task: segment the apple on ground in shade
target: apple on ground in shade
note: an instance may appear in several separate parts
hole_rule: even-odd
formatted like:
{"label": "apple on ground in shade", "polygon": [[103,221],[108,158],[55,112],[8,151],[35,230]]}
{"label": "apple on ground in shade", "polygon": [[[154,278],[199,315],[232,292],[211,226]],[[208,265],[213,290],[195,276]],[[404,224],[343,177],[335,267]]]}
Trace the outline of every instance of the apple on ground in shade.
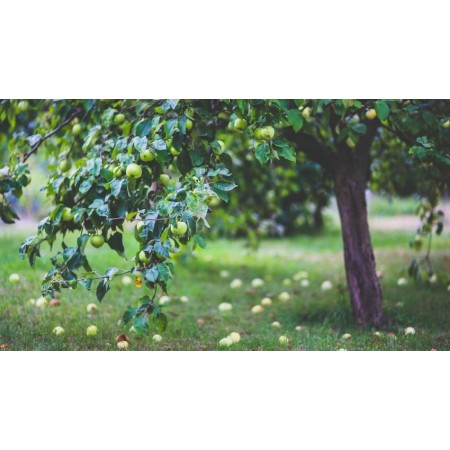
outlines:
{"label": "apple on ground in shade", "polygon": [[266,297],[261,300],[261,305],[264,306],[268,306],[272,305],[272,300],[268,297]]}
{"label": "apple on ground in shade", "polygon": [[14,273],[9,276],[9,281],[14,284],[15,283],[19,282],[20,278],[19,274],[15,273]]}
{"label": "apple on ground in shade", "polygon": [[97,334],[98,330],[96,326],[95,325],[91,325],[87,327],[86,334],[88,336],[95,336]]}
{"label": "apple on ground in shade", "polygon": [[263,286],[264,284],[264,280],[260,278],[256,278],[252,280],[251,285],[254,288],[258,288]]}
{"label": "apple on ground in shade", "polygon": [[415,333],[415,329],[412,327],[406,327],[404,331],[405,333],[405,335],[414,335]]}
{"label": "apple on ground in shade", "polygon": [[160,305],[165,305],[169,303],[170,303],[171,300],[169,296],[165,295],[164,295],[160,297],[159,302]]}
{"label": "apple on ground in shade", "polygon": [[344,340],[348,340],[352,338],[351,334],[347,333],[346,333],[342,335],[342,339]]}
{"label": "apple on ground in shade", "polygon": [[225,270],[221,270],[219,274],[220,276],[220,277],[224,278],[228,278],[230,275],[229,271]]}
{"label": "apple on ground in shade", "polygon": [[234,289],[239,288],[243,285],[242,280],[238,279],[233,279],[230,284],[230,288]]}
{"label": "apple on ground in shade", "polygon": [[236,332],[232,332],[228,337],[232,340],[233,343],[237,343],[240,342],[241,338],[240,334]]}
{"label": "apple on ground in shade", "polygon": [[197,318],[197,323],[199,326],[203,326],[205,324],[205,320],[201,318],[199,318],[198,320]]}
{"label": "apple on ground in shade", "polygon": [[231,311],[233,307],[232,306],[230,303],[224,302],[220,304],[219,305],[218,307],[219,311],[224,312]]}
{"label": "apple on ground in shade", "polygon": [[296,326],[295,329],[296,331],[301,332],[305,330],[305,327],[303,326]]}
{"label": "apple on ground in shade", "polygon": [[290,281],[292,280],[287,278],[283,280],[282,283],[283,286],[290,286],[292,282]]}
{"label": "apple on ground in shade", "polygon": [[127,341],[124,340],[122,341],[117,342],[117,346],[119,350],[126,350],[128,348],[129,344]]}
{"label": "apple on ground in shade", "polygon": [[278,295],[278,299],[283,302],[287,302],[290,298],[290,294],[287,292],[282,292]]}
{"label": "apple on ground in shade", "polygon": [[277,328],[281,327],[281,326],[280,322],[276,321],[272,322],[271,326],[274,327],[279,327]]}
{"label": "apple on ground in shade", "polygon": [[327,280],[325,281],[321,284],[321,289],[322,291],[326,291],[332,289],[332,287],[333,287],[331,282]]}
{"label": "apple on ground in shade", "polygon": [[162,336],[158,334],[154,334],[156,335],[153,335],[152,339],[153,341],[158,343],[162,341]]}
{"label": "apple on ground in shade", "polygon": [[403,286],[408,284],[408,280],[406,278],[402,277],[397,280],[397,285],[399,286]]}
{"label": "apple on ground in shade", "polygon": [[53,333],[56,335],[62,335],[64,332],[65,331],[63,327],[59,326],[57,326],[53,329]]}
{"label": "apple on ground in shade", "polygon": [[44,297],[39,297],[36,301],[35,305],[40,308],[44,308],[48,304],[48,300]]}
{"label": "apple on ground in shade", "polygon": [[189,302],[189,298],[186,296],[182,296],[178,299],[183,303],[187,303]]}
{"label": "apple on ground in shade", "polygon": [[304,287],[309,287],[310,283],[308,279],[302,279],[300,283],[301,286]]}
{"label": "apple on ground in shade", "polygon": [[61,301],[58,299],[53,299],[47,304],[51,307],[57,307],[61,305]]}
{"label": "apple on ground in shade", "polygon": [[96,313],[97,311],[97,305],[93,303],[91,303],[87,305],[86,309],[88,313]]}
{"label": "apple on ground in shade", "polygon": [[256,305],[251,308],[251,312],[254,314],[257,314],[263,312],[264,309],[263,306],[259,305]]}
{"label": "apple on ground in shade", "polygon": [[279,339],[279,343],[282,345],[287,345],[289,341],[287,337],[285,336],[280,336]]}
{"label": "apple on ground in shade", "polygon": [[227,338],[222,338],[219,342],[219,346],[224,347],[230,347],[233,343],[232,339],[229,337],[225,337]]}

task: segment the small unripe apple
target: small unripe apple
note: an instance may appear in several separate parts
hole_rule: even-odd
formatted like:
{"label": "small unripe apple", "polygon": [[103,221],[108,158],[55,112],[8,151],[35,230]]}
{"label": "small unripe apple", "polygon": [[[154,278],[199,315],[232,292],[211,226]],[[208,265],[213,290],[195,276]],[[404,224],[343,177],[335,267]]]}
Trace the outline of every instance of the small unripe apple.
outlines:
{"label": "small unripe apple", "polygon": [[120,113],[114,116],[114,122],[116,125],[120,125],[124,123],[125,119],[125,118],[124,114]]}
{"label": "small unripe apple", "polygon": [[221,270],[219,273],[220,277],[224,278],[228,278],[230,275],[229,271],[225,270]]}
{"label": "small unripe apple", "polygon": [[254,314],[258,314],[264,311],[264,310],[263,306],[259,305],[256,305],[251,308],[251,312]]}
{"label": "small unripe apple", "polygon": [[312,111],[310,107],[307,107],[303,109],[301,115],[302,113],[302,117],[307,120],[311,117],[311,111]]}
{"label": "small unripe apple", "polygon": [[242,280],[238,279],[233,279],[230,284],[230,288],[235,289],[239,288],[243,285]]}
{"label": "small unripe apple", "polygon": [[75,135],[79,135],[81,133],[82,129],[81,125],[77,123],[78,124],[74,124],[72,128],[72,134]]}
{"label": "small unripe apple", "polygon": [[88,313],[96,313],[97,311],[97,305],[93,303],[91,303],[87,305],[86,309]]}
{"label": "small unripe apple", "polygon": [[53,329],[53,333],[56,335],[62,335],[64,332],[65,331],[63,327],[59,326],[57,326]]}
{"label": "small unripe apple", "polygon": [[92,235],[90,238],[90,242],[92,246],[96,248],[100,248],[104,243],[104,237],[101,235]]}
{"label": "small unripe apple", "polygon": [[346,144],[350,149],[354,149],[356,147],[356,143],[351,139],[353,138],[348,137],[345,142],[346,142]]}
{"label": "small unripe apple", "polygon": [[122,167],[116,167],[113,169],[113,173],[114,177],[118,178],[122,177],[123,173],[122,169],[120,168]]}
{"label": "small unripe apple", "polygon": [[136,179],[140,178],[142,175],[142,169],[138,164],[132,163],[128,165],[126,169],[126,173],[127,177],[133,178]]}
{"label": "small unripe apple", "polygon": [[262,128],[260,133],[261,135],[262,140],[269,140],[273,138],[275,134],[275,131],[273,127],[270,126],[266,126]]}
{"label": "small unripe apple", "polygon": [[260,278],[256,278],[252,280],[251,285],[254,288],[258,288],[263,286],[265,281]]}
{"label": "small unripe apple", "polygon": [[153,341],[158,343],[162,341],[162,336],[158,334],[155,334],[152,338]]}
{"label": "small unripe apple", "polygon": [[20,112],[24,112],[27,111],[29,106],[28,101],[24,100],[18,103],[18,108]]}
{"label": "small unripe apple", "polygon": [[62,220],[65,222],[68,222],[73,221],[74,217],[74,216],[71,212],[71,208],[68,208],[66,207],[63,212],[62,216]]}
{"label": "small unripe apple", "polygon": [[408,327],[403,331],[405,331],[405,335],[414,335],[415,333],[415,329],[412,327]]}
{"label": "small unripe apple", "polygon": [[117,346],[119,350],[126,350],[128,348],[129,344],[126,340],[122,340],[122,341],[117,342]]}
{"label": "small unripe apple", "polygon": [[59,169],[64,173],[70,170],[71,166],[71,162],[69,160],[65,159],[59,163]]}
{"label": "small unripe apple", "polygon": [[398,279],[397,284],[398,286],[402,286],[407,285],[408,281],[406,278],[402,277]]}
{"label": "small unripe apple", "polygon": [[280,336],[279,339],[279,343],[282,345],[287,345],[289,341],[287,337],[285,336]]}
{"label": "small unripe apple", "polygon": [[263,140],[262,133],[262,129],[260,128],[256,128],[254,131],[254,137],[255,139],[260,141]]}
{"label": "small unripe apple", "polygon": [[165,295],[164,295],[160,297],[159,302],[160,305],[165,305],[169,303],[170,303],[171,300],[169,296]]}
{"label": "small unripe apple", "polygon": [[188,229],[188,227],[186,223],[182,221],[177,221],[175,228],[172,224],[171,226],[171,230],[173,234],[177,236],[181,236],[185,235]]}
{"label": "small unripe apple", "polygon": [[264,306],[268,306],[272,305],[272,300],[270,298],[266,297],[261,300],[261,305]]}
{"label": "small unripe apple", "polygon": [[446,121],[442,124],[442,127],[446,129],[450,128],[450,119]]}
{"label": "small unripe apple", "polygon": [[283,280],[282,283],[283,286],[290,286],[292,283],[291,279],[287,278]]}
{"label": "small unripe apple", "polygon": [[139,253],[138,258],[142,263],[147,264],[150,260],[144,250],[141,250]]}
{"label": "small unripe apple", "polygon": [[140,154],[140,157],[141,161],[145,162],[149,162],[155,159],[155,156],[149,149],[145,150]]}
{"label": "small unripe apple", "polygon": [[321,285],[321,289],[322,291],[326,291],[332,289],[332,284],[331,282],[327,280],[328,281],[324,281]]}
{"label": "small unripe apple", "polygon": [[372,120],[377,116],[376,110],[372,108],[365,112],[365,114],[367,119]]}
{"label": "small unripe apple", "polygon": [[46,298],[44,297],[39,297],[36,301],[35,303],[36,307],[42,308],[46,308],[44,307],[47,306],[48,302]]}
{"label": "small unripe apple", "polygon": [[181,152],[179,150],[172,146],[170,149],[170,153],[175,156],[177,156],[181,154]]}
{"label": "small unripe apple", "polygon": [[247,121],[245,119],[237,118],[234,122],[233,124],[234,128],[241,131],[246,129],[248,124],[247,125]]}
{"label": "small unripe apple", "polygon": [[277,328],[281,327],[281,326],[280,322],[276,321],[272,322],[271,326],[274,327],[279,327]]}
{"label": "small unripe apple", "polygon": [[220,304],[219,303],[218,310],[222,312],[227,312],[232,310],[233,308],[233,307],[230,303],[224,302]]}
{"label": "small unripe apple", "polygon": [[61,301],[59,299],[55,298],[51,300],[50,300],[49,304],[48,302],[49,307],[57,307],[61,305]]}
{"label": "small unripe apple", "polygon": [[222,154],[225,150],[225,145],[223,141],[219,140],[217,140],[218,145],[219,143],[220,149],[218,153],[218,154]]}
{"label": "small unripe apple", "polygon": [[346,333],[342,335],[342,339],[344,340],[348,340],[352,338],[352,335],[348,333]]}
{"label": "small unripe apple", "polygon": [[186,296],[181,296],[179,300],[183,303],[187,303],[189,302],[189,298]]}
{"label": "small unripe apple", "polygon": [[305,327],[303,326],[296,326],[295,329],[296,331],[301,332],[305,330]]}
{"label": "small unripe apple", "polygon": [[165,174],[161,174],[158,179],[159,183],[163,185],[164,186],[168,186],[169,182],[170,184],[170,179],[169,175]]}
{"label": "small unripe apple", "polygon": [[237,343],[240,342],[241,338],[240,334],[236,332],[232,332],[228,337],[232,340],[233,343]]}
{"label": "small unripe apple", "polygon": [[308,279],[303,279],[302,281],[301,279],[300,285],[303,287],[307,287],[311,284],[310,283]]}
{"label": "small unripe apple", "polygon": [[98,330],[96,326],[95,325],[91,325],[87,327],[86,334],[88,336],[93,336],[97,335]]}
{"label": "small unripe apple", "polygon": [[187,119],[185,123],[185,129],[188,131],[192,129],[193,125],[193,124],[192,120],[188,119]]}
{"label": "small unripe apple", "polygon": [[219,342],[219,346],[224,347],[230,347],[233,343],[232,339],[229,337],[228,337],[221,339]]}
{"label": "small unripe apple", "polygon": [[18,282],[19,282],[20,278],[19,274],[15,273],[14,273],[9,276],[9,281],[14,284]]}
{"label": "small unripe apple", "polygon": [[278,299],[283,302],[287,302],[290,298],[290,294],[287,292],[282,292],[278,295]]}

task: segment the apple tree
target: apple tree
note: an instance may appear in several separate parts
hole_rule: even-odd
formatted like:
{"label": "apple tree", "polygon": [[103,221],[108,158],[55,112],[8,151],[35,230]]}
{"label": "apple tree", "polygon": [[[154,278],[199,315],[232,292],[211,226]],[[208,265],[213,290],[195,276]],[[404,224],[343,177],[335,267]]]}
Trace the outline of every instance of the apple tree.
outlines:
{"label": "apple tree", "polygon": [[[158,290],[165,291],[174,271],[170,258],[189,242],[200,247],[206,245],[200,231],[209,227],[207,218],[211,203],[218,198],[226,202],[237,186],[233,178],[233,149],[223,143],[222,135],[246,135],[250,143],[248,149],[262,166],[276,164],[279,159],[315,162],[322,168],[335,193],[341,220],[347,283],[355,320],[362,325],[381,326],[385,323],[382,306],[382,293],[377,276],[367,217],[365,190],[372,179],[372,166],[375,161],[391,161],[400,143],[408,148],[407,157],[412,169],[433,171],[433,189],[425,195],[438,197],[447,186],[450,158],[448,153],[450,105],[449,101],[376,100],[43,100],[39,101],[4,101],[0,103],[0,123],[12,130],[8,135],[9,161],[0,170],[0,212],[2,220],[10,223],[17,217],[10,203],[11,196],[18,196],[29,181],[28,159],[37,152],[45,152],[49,162],[49,175],[45,190],[55,206],[50,214],[40,222],[36,235],[26,239],[20,252],[33,265],[43,244],[53,245],[58,236],[62,236],[62,247],[51,259],[52,265],[43,282],[43,294],[51,296],[63,288],[94,287],[100,302],[110,288],[112,278],[128,273],[134,275],[136,285],[145,284],[151,291],[139,299],[139,304],[126,310],[124,322],[134,321],[135,329],[147,331],[151,316],[159,329],[164,330],[167,320],[155,300]],[[105,244],[124,257],[123,230],[128,223],[134,224],[135,237],[141,245],[130,267],[122,269],[112,267],[100,274],[89,263],[85,248],[88,241],[96,248]],[[68,245],[64,239],[68,232],[77,233],[76,245]]]}

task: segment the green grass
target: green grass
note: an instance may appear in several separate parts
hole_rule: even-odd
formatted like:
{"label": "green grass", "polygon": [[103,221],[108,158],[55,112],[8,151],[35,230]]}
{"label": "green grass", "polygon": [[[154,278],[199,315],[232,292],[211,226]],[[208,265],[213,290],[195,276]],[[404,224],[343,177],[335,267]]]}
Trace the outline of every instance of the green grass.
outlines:
{"label": "green grass", "polygon": [[[448,350],[450,346],[449,326],[450,312],[450,293],[443,284],[431,287],[410,285],[399,287],[396,283],[413,255],[408,248],[409,234],[398,232],[376,232],[373,237],[379,269],[384,273],[382,280],[386,312],[395,319],[390,335],[383,331],[381,338],[374,337],[373,330],[360,329],[353,322],[347,297],[339,232],[335,230],[323,236],[302,236],[290,239],[264,241],[259,251],[252,254],[247,251],[243,241],[210,241],[206,250],[184,262],[176,262],[176,276],[171,284],[169,293],[173,300],[166,309],[170,323],[161,343],[152,342],[152,336],[138,337],[118,322],[125,308],[145,292],[145,288],[124,287],[119,280],[114,280],[112,290],[107,294],[95,315],[88,315],[86,305],[96,301],[94,293],[80,288],[62,293],[60,307],[40,309],[28,304],[28,298],[38,298],[41,277],[49,266],[47,249],[34,270],[18,257],[17,249],[23,236],[12,234],[0,237],[1,258],[0,267],[0,344],[7,344],[10,350],[116,350],[115,337],[124,332],[131,338],[130,350],[218,350],[218,341],[233,331],[239,332],[242,338],[240,343],[232,346],[229,350],[369,350]],[[450,258],[448,254],[450,239],[448,235],[434,240],[434,259],[436,267],[443,271],[450,272]],[[98,250],[91,249],[92,263],[101,268],[130,266],[124,260],[102,248]],[[296,281],[286,288],[281,282],[301,270],[309,271],[310,286],[302,289]],[[272,297],[274,303],[259,314],[252,314],[249,310],[265,296]],[[251,280],[256,277],[265,279],[264,287],[255,290],[249,289]],[[233,312],[219,313],[217,306],[222,302],[233,303]],[[86,337],[85,330],[90,324],[98,326],[99,332],[96,337]],[[292,294],[289,303],[280,303],[276,297],[283,290]],[[233,278],[242,278],[243,288],[233,290],[228,286]],[[324,280],[331,280],[334,288],[323,293],[319,287]],[[14,271],[21,275],[20,283],[12,285],[7,279]],[[65,328],[65,335],[53,336],[52,331],[57,324]],[[279,335],[286,335],[290,341],[286,348],[278,343]],[[413,326],[417,333],[406,337],[403,331],[405,326]],[[231,273],[229,278],[221,278],[219,272],[225,269]],[[342,333],[352,333],[352,340],[342,341]],[[190,300],[186,305],[177,299],[186,294]],[[272,321],[280,321],[281,328],[271,327]],[[296,325],[304,325],[305,331],[295,332]],[[130,256],[135,244],[129,236]],[[204,325],[198,325],[197,319],[203,319]]]}
{"label": "green grass", "polygon": [[392,217],[400,215],[410,215],[414,216],[416,209],[419,204],[418,200],[411,197],[406,198],[392,197],[388,197],[380,195],[372,195],[368,202],[369,214],[374,217]]}

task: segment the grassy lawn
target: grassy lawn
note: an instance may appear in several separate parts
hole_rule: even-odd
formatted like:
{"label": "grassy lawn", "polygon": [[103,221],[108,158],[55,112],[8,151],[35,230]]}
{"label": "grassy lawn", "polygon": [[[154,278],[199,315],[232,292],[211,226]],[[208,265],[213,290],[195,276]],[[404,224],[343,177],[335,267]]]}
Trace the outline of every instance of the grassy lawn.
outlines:
{"label": "grassy lawn", "polygon": [[[25,234],[9,234],[0,236],[1,259],[0,266],[0,344],[6,344],[10,350],[116,350],[115,337],[124,332],[131,338],[129,350],[219,350],[219,340],[235,330],[241,334],[241,341],[226,350],[413,350],[450,350],[449,320],[450,316],[450,293],[443,284],[430,287],[413,285],[397,286],[397,281],[413,256],[407,245],[411,235],[403,232],[376,232],[373,237],[379,269],[383,271],[382,281],[386,312],[396,320],[390,332],[382,332],[380,338],[373,335],[374,330],[363,330],[353,324],[346,292],[339,231],[334,230],[321,237],[302,236],[290,239],[264,241],[259,251],[252,254],[247,251],[242,241],[208,241],[208,248],[196,256],[176,263],[176,276],[170,287],[171,302],[166,308],[169,324],[161,342],[153,342],[152,335],[139,337],[118,321],[126,308],[146,290],[122,285],[120,279],[114,280],[113,286],[94,315],[87,314],[86,305],[97,302],[94,293],[80,288],[72,291],[64,290],[61,297],[61,306],[41,309],[28,304],[28,299],[39,297],[40,279],[48,268],[48,249],[34,271],[18,257],[18,247]],[[433,256],[436,268],[443,271],[450,271],[450,235],[435,239]],[[130,264],[105,249],[90,250],[93,265],[102,268],[114,266],[127,269]],[[250,309],[268,295],[274,302],[258,314],[252,314]],[[310,287],[303,287],[291,278],[299,271],[308,271]],[[218,311],[220,302],[231,302],[234,310],[225,313]],[[250,281],[256,277],[265,279],[264,286],[252,290]],[[99,331],[96,337],[85,336],[88,325],[96,325]],[[12,272],[20,273],[21,281],[13,285],[7,279]],[[242,288],[230,289],[230,283],[235,277],[243,280]],[[276,298],[282,290],[290,293],[290,300],[284,303]],[[324,280],[330,280],[334,288],[324,292],[319,288]],[[51,332],[57,324],[65,329],[64,335],[56,336]],[[415,327],[415,335],[404,336],[405,326]],[[282,335],[288,336],[289,344],[283,347],[277,339]],[[133,255],[135,243],[128,235],[129,255]],[[178,301],[181,295],[189,296],[188,304]],[[222,269],[230,273],[228,279],[220,276]],[[342,340],[343,333],[351,333],[352,339]],[[277,329],[271,325],[275,320],[282,326]],[[291,285],[283,285],[284,279],[291,279]],[[305,327],[303,331],[295,331],[298,325]]]}

